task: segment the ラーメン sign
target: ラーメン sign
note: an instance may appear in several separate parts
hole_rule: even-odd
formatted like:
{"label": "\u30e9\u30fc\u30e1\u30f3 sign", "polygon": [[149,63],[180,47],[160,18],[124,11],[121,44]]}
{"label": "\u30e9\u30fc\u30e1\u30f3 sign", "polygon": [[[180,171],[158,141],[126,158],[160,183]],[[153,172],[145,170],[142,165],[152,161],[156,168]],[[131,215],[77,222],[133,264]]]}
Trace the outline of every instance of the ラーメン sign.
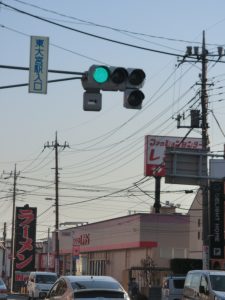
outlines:
{"label": "\u30e9\u30fc\u30e1\u30f3 sign", "polygon": [[145,138],[145,151],[144,176],[156,176],[165,177],[165,161],[164,163],[166,147],[174,148],[197,149],[202,149],[202,142],[201,138],[188,138],[178,137],[166,136],[162,136],[147,135]]}
{"label": "\u30e9\u30fc\u30e1\u30f3 sign", "polygon": [[29,92],[31,93],[35,93],[46,94],[47,92],[48,69],[48,62],[49,42],[49,38],[47,37],[35,36],[31,36],[30,51],[30,58],[29,79]]}

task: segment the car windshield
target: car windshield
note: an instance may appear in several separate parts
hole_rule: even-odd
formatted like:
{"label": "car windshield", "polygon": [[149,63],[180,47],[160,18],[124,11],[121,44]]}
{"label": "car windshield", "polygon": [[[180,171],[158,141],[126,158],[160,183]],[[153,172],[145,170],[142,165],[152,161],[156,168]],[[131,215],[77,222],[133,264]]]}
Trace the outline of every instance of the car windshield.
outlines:
{"label": "car windshield", "polygon": [[2,289],[6,289],[5,283],[4,283],[2,279],[0,279],[0,288]]}
{"label": "car windshield", "polygon": [[37,275],[36,277],[36,281],[37,283],[52,284],[57,280],[57,276],[55,275]]}
{"label": "car windshield", "polygon": [[83,289],[110,289],[115,290],[122,291],[122,290],[121,286],[117,283],[116,282],[102,281],[98,281],[93,280],[89,281],[81,281],[73,282],[71,283],[72,287],[74,290]]}
{"label": "car windshield", "polygon": [[225,289],[225,275],[210,275],[210,279],[211,285],[213,290],[219,291],[223,291],[224,293]]}
{"label": "car windshield", "polygon": [[174,283],[174,288],[179,289],[183,289],[184,287],[184,281],[186,280],[182,279],[176,279],[172,282]]}

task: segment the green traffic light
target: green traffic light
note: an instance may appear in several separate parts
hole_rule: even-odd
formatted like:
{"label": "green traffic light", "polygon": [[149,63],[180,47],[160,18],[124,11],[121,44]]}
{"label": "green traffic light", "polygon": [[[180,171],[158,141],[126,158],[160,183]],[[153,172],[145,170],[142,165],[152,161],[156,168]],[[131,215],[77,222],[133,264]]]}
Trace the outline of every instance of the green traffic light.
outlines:
{"label": "green traffic light", "polygon": [[105,67],[103,67],[99,66],[101,67],[96,67],[96,68],[93,73],[93,77],[96,82],[99,83],[104,83],[108,80],[109,76],[109,70]]}

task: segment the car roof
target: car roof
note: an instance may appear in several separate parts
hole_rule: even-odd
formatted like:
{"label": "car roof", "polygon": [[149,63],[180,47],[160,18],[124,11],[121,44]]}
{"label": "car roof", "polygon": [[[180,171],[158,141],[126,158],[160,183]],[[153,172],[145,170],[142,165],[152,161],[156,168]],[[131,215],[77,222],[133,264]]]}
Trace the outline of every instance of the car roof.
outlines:
{"label": "car roof", "polygon": [[63,278],[69,280],[70,282],[85,281],[103,281],[118,282],[117,280],[112,277],[108,276],[100,276],[84,275],[80,276],[74,275],[69,275],[65,276],[61,276],[60,278]]}
{"label": "car roof", "polygon": [[177,279],[175,280],[179,279],[182,280],[186,278],[186,276],[182,275],[178,276],[180,275],[172,276],[174,275],[170,276],[167,276],[166,279],[172,279],[170,280]]}
{"label": "car roof", "polygon": [[30,274],[44,275],[56,275],[57,277],[57,274],[53,272],[38,271],[33,271],[35,272],[31,272]]}
{"label": "car roof", "polygon": [[219,270],[193,270],[188,272],[189,273],[199,273],[207,275],[224,275],[225,277],[225,271]]}

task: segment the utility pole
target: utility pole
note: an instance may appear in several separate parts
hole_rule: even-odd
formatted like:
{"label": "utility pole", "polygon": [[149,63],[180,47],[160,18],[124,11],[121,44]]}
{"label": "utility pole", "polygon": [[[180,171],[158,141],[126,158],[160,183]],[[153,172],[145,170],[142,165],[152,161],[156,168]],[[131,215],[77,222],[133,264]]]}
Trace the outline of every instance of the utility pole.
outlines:
{"label": "utility pole", "polygon": [[2,265],[2,277],[5,281],[6,271],[6,258],[5,260],[6,252],[6,222],[4,222],[3,237],[3,250]]}
{"label": "utility pole", "polygon": [[[15,276],[14,271],[15,256],[14,258],[15,252],[15,217],[16,197],[16,188],[17,178],[20,173],[16,171],[16,163],[15,166],[13,174],[13,203],[12,216],[12,220],[11,239],[11,252],[10,271],[10,291],[13,292],[14,280]],[[4,179],[7,179],[11,177],[12,175],[12,171],[7,178],[6,176]]]}
{"label": "utility pole", "polygon": [[46,267],[47,271],[49,271],[50,261],[50,228],[48,228],[48,235],[47,250],[47,266]]}
{"label": "utility pole", "polygon": [[55,151],[55,272],[59,275],[60,272],[59,267],[59,174],[58,169],[59,171],[58,162],[58,149],[60,148],[64,149],[69,146],[67,142],[64,143],[64,145],[60,145],[58,142],[57,137],[57,133],[56,131],[55,137],[55,141],[50,145],[48,141],[44,147],[45,148],[53,148]]}
{"label": "utility pole", "polygon": [[[202,162],[203,166],[206,166],[206,173],[208,177],[208,172],[207,155],[209,151],[208,123],[207,119],[208,115],[208,106],[207,83],[207,65],[208,61],[207,57],[209,54],[206,48],[205,39],[205,31],[203,31],[202,46],[201,53],[199,53],[199,48],[194,46],[194,53],[191,51],[193,50],[191,46],[188,46],[187,49],[186,54],[181,62],[182,63],[188,58],[187,62],[192,62],[201,61],[201,67],[202,67],[200,76],[201,80],[201,94],[201,117],[196,110],[192,112],[195,113],[191,116],[195,116],[191,121],[191,126],[180,126],[180,121],[181,117],[179,114],[177,118],[178,124],[178,128],[190,128],[189,133],[194,128],[199,128],[200,118],[201,120],[202,142],[202,150],[205,154],[202,158]],[[202,243],[203,241],[202,249],[202,253],[203,269],[210,269],[209,258],[210,248],[209,235],[209,221],[209,215],[208,178],[201,178],[201,183],[200,187],[202,192]]]}
{"label": "utility pole", "polygon": [[[203,32],[202,51],[202,65],[201,88],[201,98],[202,120],[202,150],[208,153],[209,149],[208,124],[207,118],[208,114],[208,106],[207,83],[207,58],[208,52],[205,46],[205,32]],[[210,269],[209,255],[210,251],[209,246],[210,248],[209,237],[209,210],[208,183],[208,179],[204,179],[201,187],[202,191],[202,220],[203,228],[202,232],[203,236],[203,269]],[[204,158],[205,161],[203,162],[207,167],[207,155]],[[208,170],[207,173],[208,175]]]}
{"label": "utility pole", "polygon": [[[201,128],[202,138],[202,152],[206,155],[203,155],[202,160],[202,165],[206,167],[206,172],[207,176],[202,178],[201,179],[202,203],[202,240],[203,244],[202,251],[203,269],[210,269],[210,224],[209,201],[209,184],[208,163],[208,159],[207,159],[210,148],[209,147],[209,141],[208,130],[209,126],[208,121],[208,102],[207,85],[208,87],[207,78],[207,71],[208,57],[210,56],[215,57],[216,55],[219,59],[211,61],[218,62],[220,58],[224,56],[223,48],[218,46],[218,54],[209,54],[206,48],[205,37],[205,31],[203,31],[202,44],[202,49],[200,54],[198,47],[193,47],[188,46],[187,49],[186,54],[181,62],[182,63],[188,58],[187,62],[201,62],[201,76],[200,74],[201,81],[200,86],[201,84],[200,100],[201,98],[201,116],[199,111],[191,111],[191,118],[192,116],[191,125],[191,129],[196,128]],[[187,128],[187,126],[180,126],[180,122],[181,116],[179,115],[177,119],[178,123],[178,128],[185,127]],[[201,119],[201,127],[199,125]]]}

